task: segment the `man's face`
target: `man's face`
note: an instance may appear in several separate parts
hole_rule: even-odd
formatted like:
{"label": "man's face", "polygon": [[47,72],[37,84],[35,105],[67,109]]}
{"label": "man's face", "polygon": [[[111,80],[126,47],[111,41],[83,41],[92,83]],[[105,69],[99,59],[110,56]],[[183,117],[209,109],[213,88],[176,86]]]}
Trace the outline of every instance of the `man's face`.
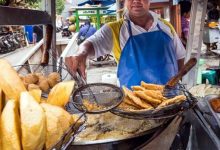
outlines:
{"label": "man's face", "polygon": [[126,6],[129,12],[129,14],[130,14],[135,17],[140,17],[144,15],[149,11],[150,1],[151,0],[126,0],[125,3],[125,8]]}

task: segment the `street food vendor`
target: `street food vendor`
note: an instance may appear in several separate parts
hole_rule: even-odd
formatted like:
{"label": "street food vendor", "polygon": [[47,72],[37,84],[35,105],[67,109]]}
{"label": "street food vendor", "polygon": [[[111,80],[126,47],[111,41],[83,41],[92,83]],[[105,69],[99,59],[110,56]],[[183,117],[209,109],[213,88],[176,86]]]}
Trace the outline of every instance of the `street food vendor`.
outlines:
{"label": "street food vendor", "polygon": [[150,4],[150,0],[125,0],[125,13],[123,19],[105,25],[92,36],[82,43],[79,47],[78,53],[76,55],[64,58],[67,66],[73,74],[78,68],[85,79],[86,59],[89,58],[96,58],[112,52],[118,65],[117,76],[121,86],[125,86],[129,87],[133,85],[140,85],[141,80],[149,83],[164,84],[173,76],[177,73],[179,69],[183,66],[185,54],[185,50],[178,36],[169,22],[161,18],[156,14],[149,10]]}

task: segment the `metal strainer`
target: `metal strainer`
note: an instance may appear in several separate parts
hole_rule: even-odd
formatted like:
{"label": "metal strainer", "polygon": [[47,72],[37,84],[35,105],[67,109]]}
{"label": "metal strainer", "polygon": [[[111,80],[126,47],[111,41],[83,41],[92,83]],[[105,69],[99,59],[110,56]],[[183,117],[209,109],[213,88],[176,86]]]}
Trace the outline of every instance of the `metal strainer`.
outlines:
{"label": "metal strainer", "polygon": [[82,111],[86,111],[87,113],[91,113],[95,114],[99,113],[103,113],[113,109],[119,105],[122,101],[124,97],[124,95],[121,89],[118,87],[114,85],[105,83],[95,83],[91,84],[87,84],[80,87],[76,90],[74,92],[72,98],[72,102],[74,106],[75,107],[79,110]]}

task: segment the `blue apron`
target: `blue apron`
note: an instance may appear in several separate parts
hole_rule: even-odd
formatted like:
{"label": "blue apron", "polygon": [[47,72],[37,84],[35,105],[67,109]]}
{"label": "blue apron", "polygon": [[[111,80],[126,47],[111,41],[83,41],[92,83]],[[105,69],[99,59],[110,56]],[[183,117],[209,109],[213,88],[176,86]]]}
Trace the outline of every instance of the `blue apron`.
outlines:
{"label": "blue apron", "polygon": [[131,28],[130,21],[128,21],[129,33],[130,36],[122,52],[119,62],[117,75],[119,79],[120,86],[125,86],[129,88],[134,85],[140,85],[140,81],[144,81],[148,83],[160,84],[164,84],[173,76],[177,74],[178,70],[177,60],[176,57],[173,41],[165,32],[164,33],[157,23],[158,31],[149,32],[133,36]]}

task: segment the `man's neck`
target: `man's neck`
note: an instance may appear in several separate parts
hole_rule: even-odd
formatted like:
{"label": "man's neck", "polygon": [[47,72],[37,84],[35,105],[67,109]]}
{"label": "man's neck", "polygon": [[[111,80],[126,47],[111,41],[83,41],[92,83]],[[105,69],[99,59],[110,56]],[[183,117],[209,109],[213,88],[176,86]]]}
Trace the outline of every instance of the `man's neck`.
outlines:
{"label": "man's neck", "polygon": [[145,13],[147,14],[139,17],[136,17],[129,14],[129,16],[132,22],[136,25],[140,26],[146,30],[149,30],[150,29],[152,25],[154,20],[151,14],[148,12],[149,13]]}

